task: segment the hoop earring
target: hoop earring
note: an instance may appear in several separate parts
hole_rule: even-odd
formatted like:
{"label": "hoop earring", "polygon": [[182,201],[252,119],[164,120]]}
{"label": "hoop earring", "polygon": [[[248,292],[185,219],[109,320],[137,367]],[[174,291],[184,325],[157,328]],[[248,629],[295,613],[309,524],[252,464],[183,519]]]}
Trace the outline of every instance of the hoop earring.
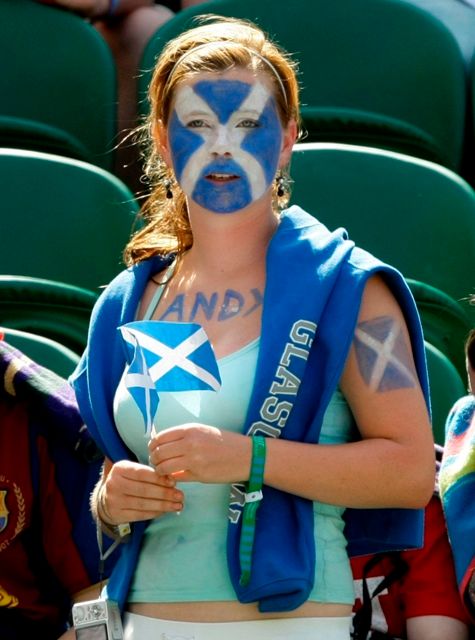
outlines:
{"label": "hoop earring", "polygon": [[171,187],[171,182],[169,179],[165,179],[167,180],[164,180],[164,186],[166,194],[166,198],[168,199],[172,199],[173,197],[173,193]]}

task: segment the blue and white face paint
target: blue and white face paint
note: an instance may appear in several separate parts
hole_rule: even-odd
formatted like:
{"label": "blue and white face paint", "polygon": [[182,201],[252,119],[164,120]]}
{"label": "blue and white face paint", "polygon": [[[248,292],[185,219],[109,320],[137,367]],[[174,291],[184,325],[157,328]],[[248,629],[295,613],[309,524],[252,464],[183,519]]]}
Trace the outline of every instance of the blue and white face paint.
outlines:
{"label": "blue and white face paint", "polygon": [[200,80],[192,85],[183,85],[177,89],[174,109],[169,122],[168,135],[172,160],[177,180],[185,194],[202,207],[214,212],[226,214],[241,210],[263,196],[273,181],[277,172],[283,137],[283,131],[274,97],[264,85],[257,81],[253,83],[227,79]]}

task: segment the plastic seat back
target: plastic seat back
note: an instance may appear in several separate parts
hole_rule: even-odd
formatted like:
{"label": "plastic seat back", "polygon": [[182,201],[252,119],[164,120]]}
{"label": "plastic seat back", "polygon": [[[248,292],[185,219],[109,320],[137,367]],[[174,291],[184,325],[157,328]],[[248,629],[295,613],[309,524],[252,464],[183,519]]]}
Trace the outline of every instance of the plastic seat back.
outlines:
{"label": "plastic seat back", "polygon": [[121,253],[129,237],[138,205],[129,189],[115,176],[93,165],[54,155],[16,150],[0,149],[0,199],[1,221],[0,250],[0,273],[25,275],[65,282],[95,291],[101,286],[107,284],[123,267]]}
{"label": "plastic seat back", "polygon": [[445,437],[445,423],[449,412],[455,402],[461,397],[467,393],[466,386],[463,381],[457,370],[447,357],[438,349],[433,345],[426,341],[425,345],[430,391],[432,414],[432,424],[434,439],[437,444],[444,445]]}
{"label": "plastic seat back", "polygon": [[13,329],[2,327],[0,325],[0,337],[3,333],[3,339],[12,346],[21,351],[33,361],[53,371],[65,379],[72,373],[79,362],[79,356],[71,350],[60,343],[40,335]]}
{"label": "plastic seat back", "polygon": [[472,325],[468,314],[462,305],[440,290],[425,283],[408,279],[408,284],[415,299],[418,310],[420,314],[425,339],[432,345],[440,350],[453,364],[462,378],[466,377],[464,344]]}
{"label": "plastic seat back", "polygon": [[454,36],[463,54],[466,63],[469,63],[475,50],[475,7],[472,0],[449,1],[445,0],[407,0],[412,4],[430,13],[446,25]]}
{"label": "plastic seat back", "polygon": [[294,56],[300,67],[302,113],[309,141],[328,141],[379,146],[420,156],[456,169],[460,164],[467,91],[463,56],[451,32],[428,12],[398,0],[292,0],[212,0],[180,12],[161,27],[151,39],[143,55],[139,78],[142,114],[149,110],[145,97],[155,59],[169,40],[195,24],[196,16],[209,13],[250,19],[256,22]]}
{"label": "plastic seat back", "polygon": [[88,330],[91,312],[97,297],[95,293],[66,283],[22,276],[5,276],[0,276],[0,321],[1,325],[10,329],[23,331],[41,335],[63,344],[69,349],[80,355],[86,346]]}
{"label": "plastic seat back", "polygon": [[465,299],[474,291],[475,237],[475,194],[472,188],[456,174],[438,165],[412,157],[383,150],[347,145],[309,143],[296,146],[292,156],[291,169],[293,184],[292,202],[301,206],[331,229],[343,226],[356,243],[399,269],[405,277],[420,281],[437,288],[460,303],[474,323],[475,309]]}
{"label": "plastic seat back", "polygon": [[[475,36],[474,34],[473,41],[474,52],[471,60],[469,72],[469,84],[470,88],[469,97],[470,113],[467,122],[467,126],[465,140],[465,151],[464,160],[465,158],[464,174],[467,180],[470,184],[475,185]],[[475,17],[475,9],[474,7],[473,12]]]}
{"label": "plastic seat back", "polygon": [[[30,0],[1,0],[0,5],[0,145],[54,152],[82,159],[109,169],[113,166],[113,148],[116,143],[117,124],[116,108],[117,98],[115,65],[112,54],[103,38],[90,23],[74,13]],[[36,129],[37,136],[31,135],[31,131]]]}

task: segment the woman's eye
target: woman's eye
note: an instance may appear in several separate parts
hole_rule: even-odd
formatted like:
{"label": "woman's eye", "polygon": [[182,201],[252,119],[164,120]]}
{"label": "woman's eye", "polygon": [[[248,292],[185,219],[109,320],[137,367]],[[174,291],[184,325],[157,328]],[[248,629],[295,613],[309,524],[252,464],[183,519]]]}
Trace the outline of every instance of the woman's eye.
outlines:
{"label": "woman's eye", "polygon": [[198,128],[209,127],[209,126],[204,120],[200,119],[196,119],[187,123],[187,127],[190,128]]}
{"label": "woman's eye", "polygon": [[255,120],[251,119],[245,119],[241,121],[240,121],[237,126],[243,128],[255,128],[259,127],[259,122]]}

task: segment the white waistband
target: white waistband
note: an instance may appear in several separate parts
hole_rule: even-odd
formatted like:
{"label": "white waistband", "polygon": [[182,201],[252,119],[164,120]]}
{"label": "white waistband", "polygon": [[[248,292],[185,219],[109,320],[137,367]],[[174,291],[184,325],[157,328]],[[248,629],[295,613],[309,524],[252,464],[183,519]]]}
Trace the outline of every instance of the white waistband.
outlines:
{"label": "white waistband", "polygon": [[124,616],[124,640],[350,640],[351,617],[286,618],[249,621],[210,623],[178,622],[153,618],[126,612]]}

